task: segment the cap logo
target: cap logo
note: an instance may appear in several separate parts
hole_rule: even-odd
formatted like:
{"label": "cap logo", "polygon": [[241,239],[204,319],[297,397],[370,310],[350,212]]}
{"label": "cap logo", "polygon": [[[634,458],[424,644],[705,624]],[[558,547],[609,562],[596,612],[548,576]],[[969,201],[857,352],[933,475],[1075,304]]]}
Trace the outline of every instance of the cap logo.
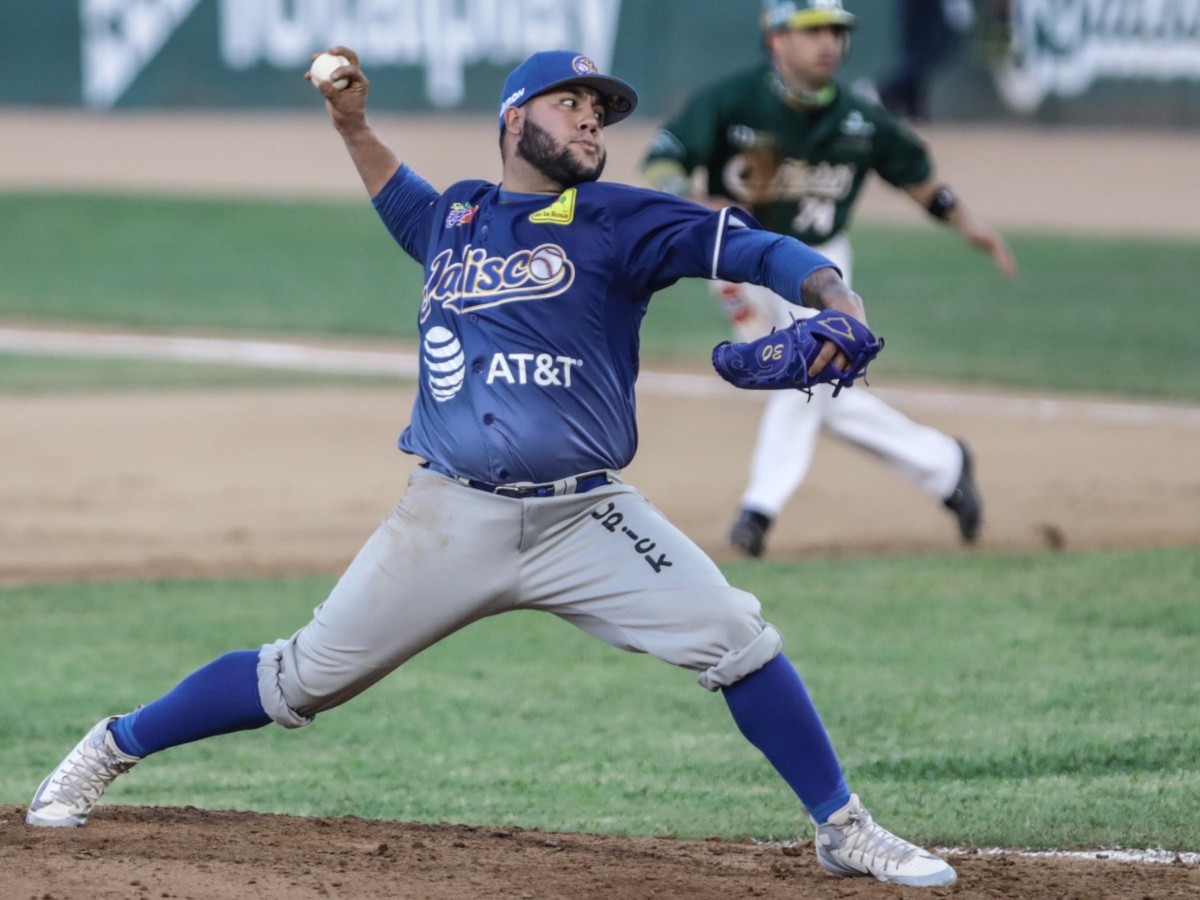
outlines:
{"label": "cap logo", "polygon": [[632,112],[637,103],[637,94],[633,88],[619,79],[602,74],[592,58],[574,50],[557,50],[536,52],[509,73],[500,92],[499,127],[504,130],[507,111],[550,91],[578,92],[582,85],[598,92],[609,109],[602,123],[606,125],[620,120]]}
{"label": "cap logo", "polygon": [[501,116],[509,108],[516,104],[522,98],[526,91],[527,90],[523,87],[508,96],[501,105]]}
{"label": "cap logo", "polygon": [[580,54],[572,60],[572,67],[575,72],[580,75],[584,75],[598,73],[598,69],[594,62],[589,58]]}

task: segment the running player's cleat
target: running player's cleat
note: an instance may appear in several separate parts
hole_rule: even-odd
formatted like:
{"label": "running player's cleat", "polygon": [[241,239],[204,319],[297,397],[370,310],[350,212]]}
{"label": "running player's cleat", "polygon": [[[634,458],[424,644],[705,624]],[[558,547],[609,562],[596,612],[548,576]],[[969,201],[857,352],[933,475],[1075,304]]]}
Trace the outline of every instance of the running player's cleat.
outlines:
{"label": "running player's cleat", "polygon": [[121,752],[108,730],[108,725],[118,717],[107,717],[89,731],[79,743],[42,783],[35,794],[27,812],[26,823],[34,826],[77,827],[85,824],[94,805],[117,776],[129,770],[140,759]]}
{"label": "running player's cleat", "polygon": [[827,872],[840,877],[872,876],[883,882],[916,887],[938,887],[952,885],[956,879],[956,872],[948,863],[927,851],[896,836],[875,822],[856,795],[852,794],[850,802],[831,816],[826,824],[816,826],[816,844],[818,861]]}
{"label": "running player's cleat", "polygon": [[759,512],[746,509],[740,513],[739,517],[732,526],[729,535],[729,539],[732,545],[748,556],[757,558],[764,552],[766,534],[770,527],[772,522],[771,518]]}
{"label": "running player's cleat", "polygon": [[962,452],[962,467],[959,479],[952,494],[943,500],[944,505],[955,514],[963,542],[974,543],[978,536],[982,519],[982,500],[973,476],[973,458],[966,444],[961,440],[955,440]]}

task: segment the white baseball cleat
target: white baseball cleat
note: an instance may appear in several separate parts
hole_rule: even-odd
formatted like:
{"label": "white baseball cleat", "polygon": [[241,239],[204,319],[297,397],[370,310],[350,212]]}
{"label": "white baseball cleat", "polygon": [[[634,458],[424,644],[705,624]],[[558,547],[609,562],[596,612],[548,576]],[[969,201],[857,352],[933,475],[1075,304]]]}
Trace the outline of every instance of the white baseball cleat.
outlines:
{"label": "white baseball cleat", "polygon": [[832,815],[826,824],[816,826],[816,844],[818,861],[827,872],[840,877],[872,876],[883,882],[916,887],[939,887],[954,884],[957,873],[947,862],[923,849],[896,836],[875,822],[856,795],[852,794],[850,802]]}
{"label": "white baseball cleat", "polygon": [[64,827],[77,827],[85,824],[92,809],[103,793],[117,776],[129,770],[140,758],[127,755],[118,748],[108,729],[108,725],[118,717],[113,716],[104,719],[95,725],[41,784],[30,803],[25,822],[33,826]]}

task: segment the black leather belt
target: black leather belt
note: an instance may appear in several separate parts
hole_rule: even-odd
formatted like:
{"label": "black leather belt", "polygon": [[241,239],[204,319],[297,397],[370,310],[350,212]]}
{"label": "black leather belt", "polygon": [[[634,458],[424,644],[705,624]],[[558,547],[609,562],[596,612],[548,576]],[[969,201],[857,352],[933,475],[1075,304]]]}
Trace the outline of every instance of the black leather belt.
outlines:
{"label": "black leather belt", "polygon": [[608,484],[615,483],[618,479],[609,470],[601,470],[570,477],[552,482],[537,484],[531,483],[495,484],[471,479],[456,475],[437,463],[426,461],[420,465],[474,489],[516,499],[558,496],[585,493]]}

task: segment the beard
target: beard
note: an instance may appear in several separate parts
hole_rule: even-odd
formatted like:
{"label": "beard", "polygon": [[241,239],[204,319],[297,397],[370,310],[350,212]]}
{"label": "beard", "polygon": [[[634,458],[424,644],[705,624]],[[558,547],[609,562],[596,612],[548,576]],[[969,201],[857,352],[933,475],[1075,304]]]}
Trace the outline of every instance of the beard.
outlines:
{"label": "beard", "polygon": [[541,174],[564,187],[576,184],[596,181],[602,173],[606,162],[606,152],[602,149],[596,163],[591,165],[576,158],[570,147],[558,145],[548,131],[541,128],[527,118],[515,151]]}

